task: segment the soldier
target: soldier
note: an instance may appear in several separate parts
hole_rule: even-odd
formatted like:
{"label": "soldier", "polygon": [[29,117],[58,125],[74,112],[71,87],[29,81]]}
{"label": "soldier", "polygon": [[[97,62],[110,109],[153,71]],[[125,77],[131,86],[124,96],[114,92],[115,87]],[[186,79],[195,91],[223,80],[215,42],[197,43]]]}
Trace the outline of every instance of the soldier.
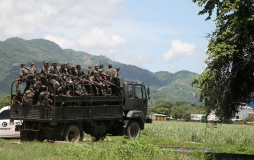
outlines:
{"label": "soldier", "polygon": [[96,71],[94,71],[94,75],[91,77],[92,87],[93,93],[96,97],[98,95],[97,92],[98,89],[99,91],[99,96],[105,95],[103,94],[102,85],[103,85],[99,78],[98,77],[98,72]]}
{"label": "soldier", "polygon": [[59,82],[57,80],[58,77],[57,72],[57,66],[56,68],[57,63],[58,62],[54,61],[53,60],[51,68],[49,69],[48,74],[50,81],[50,82],[59,94],[60,93],[62,92],[62,87],[61,87]]}
{"label": "soldier", "polygon": [[114,76],[115,72],[116,71],[112,68],[112,64],[108,64],[108,71],[107,69],[106,74],[110,76],[110,80],[108,81],[112,82],[112,77]]}
{"label": "soldier", "polygon": [[47,90],[46,86],[44,85],[40,86],[42,87],[42,91],[39,96],[39,102],[38,100],[37,105],[45,105],[46,106],[50,104],[50,94]]}
{"label": "soldier", "polygon": [[40,76],[39,74],[40,79],[42,82],[46,82],[48,77],[47,76],[49,69],[48,63],[49,62],[45,61],[44,60],[43,65],[40,70]]}
{"label": "soldier", "polygon": [[71,67],[68,63],[66,66],[66,74],[71,74],[71,70],[72,66]]}
{"label": "soldier", "polygon": [[57,67],[57,70],[58,74],[62,75],[60,74],[66,74],[65,65],[66,67],[65,63],[62,63],[61,66]]}
{"label": "soldier", "polygon": [[103,76],[104,72],[106,75],[106,72],[104,68],[103,69],[103,64],[100,64],[99,66],[98,73],[100,77]]}
{"label": "soldier", "polygon": [[85,74],[83,70],[81,70],[81,65],[77,64],[79,65],[76,65],[76,73],[78,77],[80,77],[84,75]]}
{"label": "soldier", "polygon": [[34,89],[33,91],[34,86],[32,85],[31,84],[29,90],[26,91],[22,99],[22,103],[28,105],[32,105],[33,103]]}
{"label": "soldier", "polygon": [[35,76],[39,69],[35,66],[34,62],[32,62],[30,63],[31,69],[31,71],[34,77],[35,77]]}
{"label": "soldier", "polygon": [[15,103],[16,104],[22,105],[22,98],[20,94],[20,90],[17,90],[16,92],[16,96],[13,97],[13,100]]}
{"label": "soldier", "polygon": [[30,86],[31,82],[33,79],[33,75],[31,71],[28,67],[26,67],[24,63],[20,63],[20,68],[21,66],[19,77],[17,77],[16,81],[15,79],[16,83],[16,90],[18,90],[19,84],[22,82],[26,82],[26,86],[24,92],[27,90],[28,90],[29,86]]}
{"label": "soldier", "polygon": [[38,80],[37,80],[35,85],[34,86],[35,96],[34,94],[33,103],[36,104],[37,104],[38,100],[39,100],[39,96],[42,91],[42,82]]}
{"label": "soldier", "polygon": [[118,67],[120,66],[116,67],[116,69],[111,80],[112,83],[116,85],[116,86],[112,86],[112,93],[115,95],[119,95],[120,93],[120,92],[119,88],[115,87],[117,86],[120,87],[120,78],[117,76],[119,76],[118,73],[120,71],[120,67]]}
{"label": "soldier", "polygon": [[90,78],[92,75],[94,70],[93,70],[91,65],[89,65],[88,68],[86,75],[88,75]]}

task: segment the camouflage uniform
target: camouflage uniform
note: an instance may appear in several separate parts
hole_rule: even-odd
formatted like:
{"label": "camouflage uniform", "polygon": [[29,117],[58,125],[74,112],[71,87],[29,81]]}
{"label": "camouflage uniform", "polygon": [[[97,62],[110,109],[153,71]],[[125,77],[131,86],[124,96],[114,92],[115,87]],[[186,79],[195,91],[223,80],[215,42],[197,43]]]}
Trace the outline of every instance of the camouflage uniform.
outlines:
{"label": "camouflage uniform", "polygon": [[91,77],[94,71],[95,70],[91,68],[93,67],[90,65],[89,64],[88,69],[86,73],[86,76],[87,74],[90,78]]}
{"label": "camouflage uniform", "polygon": [[[17,93],[17,95],[15,95],[13,98],[13,102],[14,100],[15,104],[21,104],[22,102],[22,97],[20,96],[20,90],[17,90],[16,94]],[[18,94],[18,93],[19,93],[19,94]]]}
{"label": "camouflage uniform", "polygon": [[[50,68],[46,65],[45,67],[45,65],[41,67],[39,71],[39,77],[38,75],[39,78],[43,83],[46,82],[48,77],[47,76],[49,69]],[[45,61],[42,63],[47,64],[49,64]]]}
{"label": "camouflage uniform", "polygon": [[[84,76],[85,74],[83,70],[81,70],[81,65],[77,64],[79,65],[76,65],[76,70],[75,71],[78,77]],[[80,68],[80,69],[79,70],[79,68]]]}
{"label": "camouflage uniform", "polygon": [[44,86],[42,86],[43,90],[40,94],[39,97],[39,102],[38,100],[37,105],[46,105],[50,104],[50,93],[46,90],[46,86],[42,85]]}
{"label": "camouflage uniform", "polygon": [[31,71],[34,77],[35,77],[36,73],[40,70],[35,66],[34,62],[31,62]]}
{"label": "camouflage uniform", "polygon": [[24,92],[27,90],[28,90],[32,80],[33,80],[33,75],[30,69],[31,68],[26,67],[24,64],[24,63],[19,64],[21,65],[20,73],[18,78],[15,80],[16,84],[16,90],[18,90],[19,84],[22,82],[26,82],[26,86]]}
{"label": "camouflage uniform", "polygon": [[33,100],[34,92],[32,88],[34,87],[31,85],[29,90],[26,91],[22,99],[22,102],[27,105],[32,105],[33,104]]}
{"label": "camouflage uniform", "polygon": [[[61,87],[59,82],[55,79],[57,79],[56,75],[55,77],[54,74],[58,74],[57,70],[58,69],[53,66],[50,66],[52,67],[48,70],[48,74],[50,81],[50,82],[54,87],[55,88],[57,89],[57,92],[61,92],[62,91],[62,87]],[[53,63],[55,63],[54,61]]]}
{"label": "camouflage uniform", "polygon": [[119,65],[114,72],[112,77],[111,82],[115,84],[116,86],[114,86],[112,86],[112,93],[117,96],[120,94],[120,89],[116,87],[117,86],[119,87],[120,87],[120,79],[118,73],[118,72],[120,69]]}
{"label": "camouflage uniform", "polygon": [[92,76],[91,79],[91,83],[95,83],[92,85],[92,88],[94,96],[95,96],[99,95],[97,94],[97,90],[99,90],[99,94],[100,96],[104,95],[103,90],[103,89],[102,85],[99,85],[98,86],[98,82],[100,84],[101,82],[99,78],[97,77],[99,76],[95,76],[95,75],[99,73],[96,71],[94,73],[94,76]]}

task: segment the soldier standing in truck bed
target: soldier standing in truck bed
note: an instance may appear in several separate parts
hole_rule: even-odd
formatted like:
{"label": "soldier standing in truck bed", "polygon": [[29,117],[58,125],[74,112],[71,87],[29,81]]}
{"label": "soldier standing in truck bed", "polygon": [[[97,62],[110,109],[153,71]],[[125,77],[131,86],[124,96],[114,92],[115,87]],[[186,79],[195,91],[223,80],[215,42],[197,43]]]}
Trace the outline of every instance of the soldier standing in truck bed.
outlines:
{"label": "soldier standing in truck bed", "polygon": [[92,88],[94,96],[97,96],[98,94],[97,95],[97,90],[99,90],[99,97],[100,96],[104,95],[102,85],[103,85],[99,78],[98,77],[98,72],[96,71],[94,71],[94,74],[91,78]]}
{"label": "soldier standing in truck bed", "polygon": [[66,72],[65,65],[66,67],[65,63],[62,63],[61,66],[57,67],[57,70],[58,74],[62,75],[60,74],[66,74]]}
{"label": "soldier standing in truck bed", "polygon": [[117,86],[119,87],[120,87],[120,80],[118,72],[120,71],[120,67],[118,67],[120,66],[116,67],[116,69],[113,75],[112,80],[112,84],[113,82],[116,86],[114,86],[112,86],[113,92],[113,94],[118,96],[120,93],[120,89],[116,87]]}
{"label": "soldier standing in truck bed", "polygon": [[39,74],[40,79],[43,83],[47,82],[47,77],[48,79],[47,75],[49,70],[48,62],[46,60],[45,62],[44,60],[43,65],[40,69],[40,76]]}
{"label": "soldier standing in truck bed", "polygon": [[90,66],[89,64],[88,69],[86,73],[86,76],[87,74],[90,78],[91,77],[94,70],[93,69],[91,65]]}
{"label": "soldier standing in truck bed", "polygon": [[39,100],[39,96],[42,91],[42,82],[38,80],[37,79],[35,86],[34,84],[34,89],[35,93],[33,99],[33,103],[36,104],[37,104],[38,100]]}
{"label": "soldier standing in truck bed", "polygon": [[40,86],[42,87],[42,91],[39,96],[39,102],[38,100],[37,105],[49,105],[50,103],[50,94],[47,90],[46,86],[44,85]]}
{"label": "soldier standing in truck bed", "polygon": [[30,85],[30,87],[24,94],[23,98],[22,99],[22,103],[28,105],[32,105],[33,103],[34,89],[33,91],[34,86],[32,85]]}
{"label": "soldier standing in truck bed", "polygon": [[110,80],[108,79],[111,83],[112,81],[112,77],[114,76],[115,72],[116,71],[112,68],[112,64],[108,64],[108,71],[107,69],[106,74],[110,76]]}
{"label": "soldier standing in truck bed", "polygon": [[15,79],[16,83],[16,90],[18,90],[19,84],[22,82],[26,82],[26,86],[24,92],[27,90],[28,90],[32,80],[33,80],[33,75],[31,71],[28,67],[26,67],[24,63],[20,63],[20,68],[21,66],[19,77],[17,77],[16,81]]}
{"label": "soldier standing in truck bed", "polygon": [[16,104],[22,105],[22,98],[20,94],[20,90],[18,90],[17,89],[16,94],[13,98],[13,100],[15,103]]}
{"label": "soldier standing in truck bed", "polygon": [[34,77],[35,77],[35,76],[39,69],[35,66],[34,62],[32,62],[30,63],[31,69],[31,71]]}
{"label": "soldier standing in truck bed", "polygon": [[[57,66],[56,68],[57,63],[58,62],[54,61],[53,60],[52,65],[48,72],[49,80],[49,82],[53,85],[53,89],[56,88],[56,91],[59,93],[61,93],[62,89],[62,87],[61,87],[59,82],[56,80],[58,77],[57,72],[58,74],[57,70]],[[53,91],[52,89],[51,91]]]}
{"label": "soldier standing in truck bed", "polygon": [[79,64],[77,65],[76,66],[76,72],[78,77],[84,76],[85,73],[84,72],[81,68],[81,65]]}
{"label": "soldier standing in truck bed", "polygon": [[98,74],[100,77],[103,76],[104,72],[106,75],[106,72],[104,68],[103,69],[103,64],[101,64],[99,65]]}

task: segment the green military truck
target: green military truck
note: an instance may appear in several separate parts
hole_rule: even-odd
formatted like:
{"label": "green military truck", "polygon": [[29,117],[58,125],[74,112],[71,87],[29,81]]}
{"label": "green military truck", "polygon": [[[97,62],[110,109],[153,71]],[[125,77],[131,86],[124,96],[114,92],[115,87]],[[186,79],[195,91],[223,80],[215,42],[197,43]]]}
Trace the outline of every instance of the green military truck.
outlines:
{"label": "green military truck", "polygon": [[[42,141],[46,139],[50,140],[65,141],[73,141],[75,142],[82,141],[84,136],[84,132],[91,135],[95,141],[104,139],[106,135],[119,136],[125,135],[134,138],[139,138],[141,132],[144,128],[144,124],[149,121],[146,117],[149,95],[149,86],[133,82],[122,82],[121,96],[76,96],[68,97],[63,95],[61,96],[53,95],[53,104],[45,106],[39,105],[27,105],[11,104],[11,121],[18,120],[23,121],[22,125],[15,128],[20,131],[20,139],[23,141],[28,141],[35,140]],[[13,93],[11,97],[14,97]],[[63,107],[63,101],[65,105]]]}

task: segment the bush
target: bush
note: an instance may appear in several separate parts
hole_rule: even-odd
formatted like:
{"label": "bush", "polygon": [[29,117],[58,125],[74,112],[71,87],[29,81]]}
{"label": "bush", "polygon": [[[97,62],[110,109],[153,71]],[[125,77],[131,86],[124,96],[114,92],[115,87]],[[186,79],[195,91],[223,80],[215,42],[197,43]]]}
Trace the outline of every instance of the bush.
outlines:
{"label": "bush", "polygon": [[250,117],[246,117],[244,120],[245,125],[246,123],[251,121],[251,118]]}

